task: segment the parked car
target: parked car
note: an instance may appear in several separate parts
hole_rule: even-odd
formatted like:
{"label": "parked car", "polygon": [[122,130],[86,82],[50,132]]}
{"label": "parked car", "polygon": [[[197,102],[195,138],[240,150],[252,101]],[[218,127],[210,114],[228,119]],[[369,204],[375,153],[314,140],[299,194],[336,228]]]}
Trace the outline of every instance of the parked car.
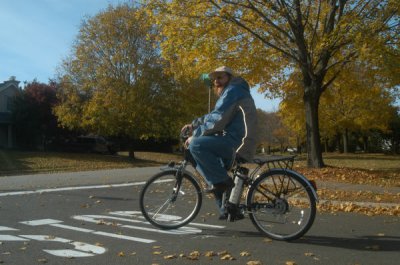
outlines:
{"label": "parked car", "polygon": [[117,152],[116,148],[112,142],[106,140],[104,137],[100,136],[79,136],[74,144],[73,142],[72,145],[75,145],[78,149],[82,149],[82,151],[100,153],[107,153],[114,154]]}
{"label": "parked car", "polygon": [[287,150],[287,152],[291,153],[289,154],[294,154],[298,152],[297,148],[293,147],[288,147]]}
{"label": "parked car", "polygon": [[101,136],[91,135],[86,136],[81,136],[70,138],[63,138],[50,141],[47,146],[48,150],[58,151],[75,152],[90,152],[107,154],[115,154],[118,150],[117,146],[112,142],[108,140]]}

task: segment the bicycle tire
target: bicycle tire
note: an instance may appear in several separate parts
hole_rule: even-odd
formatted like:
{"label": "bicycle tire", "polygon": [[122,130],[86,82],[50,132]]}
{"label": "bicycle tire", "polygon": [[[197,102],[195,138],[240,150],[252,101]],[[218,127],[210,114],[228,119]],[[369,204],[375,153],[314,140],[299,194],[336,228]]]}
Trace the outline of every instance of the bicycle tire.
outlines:
{"label": "bicycle tire", "polygon": [[195,179],[189,173],[183,172],[181,184],[177,190],[178,180],[177,175],[179,171],[177,170],[167,170],[159,173],[150,178],[146,183],[140,193],[140,208],[142,213],[146,220],[156,227],[164,229],[175,229],[184,226],[193,220],[197,215],[201,207],[202,201],[202,193],[199,185]]}
{"label": "bicycle tire", "polygon": [[247,193],[246,200],[249,212],[249,217],[258,230],[270,238],[277,240],[288,241],[297,239],[303,236],[311,227],[314,221],[316,214],[316,196],[310,184],[304,177],[291,170],[278,169],[274,169],[259,176],[251,185]]}

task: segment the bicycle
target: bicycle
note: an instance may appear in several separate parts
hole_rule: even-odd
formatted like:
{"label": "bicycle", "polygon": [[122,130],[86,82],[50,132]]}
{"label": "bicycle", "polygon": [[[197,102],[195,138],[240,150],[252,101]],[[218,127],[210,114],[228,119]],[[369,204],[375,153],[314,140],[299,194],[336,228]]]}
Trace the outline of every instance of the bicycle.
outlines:
{"label": "bicycle", "polygon": [[[295,156],[274,156],[263,158],[256,158],[253,162],[258,166],[248,175],[249,170],[243,166],[243,161],[237,158],[231,168],[235,186],[223,195],[223,204],[229,221],[241,220],[247,213],[255,227],[269,238],[288,241],[297,239],[304,235],[311,227],[314,221],[316,213],[316,204],[318,200],[315,182],[309,180],[305,177],[291,169],[293,165]],[[179,163],[170,162],[161,172],[151,177],[145,184],[140,194],[140,208],[145,219],[155,226],[162,229],[176,229],[190,223],[198,214],[202,205],[202,198],[203,194],[201,185],[194,175],[185,168],[191,163],[192,159],[189,151],[184,149],[184,160]]]}

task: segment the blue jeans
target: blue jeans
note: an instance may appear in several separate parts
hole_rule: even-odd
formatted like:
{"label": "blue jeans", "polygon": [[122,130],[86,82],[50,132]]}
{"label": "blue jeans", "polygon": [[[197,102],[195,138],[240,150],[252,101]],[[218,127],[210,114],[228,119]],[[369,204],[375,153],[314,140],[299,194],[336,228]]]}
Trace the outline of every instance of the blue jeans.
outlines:
{"label": "blue jeans", "polygon": [[[227,170],[233,161],[237,146],[233,142],[226,137],[222,136],[202,136],[197,138],[193,138],[189,146],[190,151],[192,156],[197,163],[196,168],[199,173],[204,177],[209,184],[214,184],[226,181],[229,177]],[[224,209],[222,203],[222,197],[223,193],[214,194],[220,215],[224,213]]]}
{"label": "blue jeans", "polygon": [[206,181],[210,184],[214,184],[226,181],[229,177],[227,173],[227,167],[229,167],[233,160],[235,153],[235,145],[232,140],[227,137],[221,136],[202,136],[197,138],[193,138],[189,146],[190,151],[194,159],[197,163],[196,168],[201,175],[205,177]]}

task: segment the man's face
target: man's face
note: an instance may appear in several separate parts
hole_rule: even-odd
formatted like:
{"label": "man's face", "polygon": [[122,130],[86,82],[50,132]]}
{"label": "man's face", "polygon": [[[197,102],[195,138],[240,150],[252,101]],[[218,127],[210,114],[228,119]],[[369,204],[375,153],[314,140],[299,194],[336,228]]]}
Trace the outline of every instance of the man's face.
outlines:
{"label": "man's face", "polygon": [[216,88],[223,88],[228,84],[229,80],[229,75],[227,73],[223,72],[219,72],[215,74],[213,83]]}

